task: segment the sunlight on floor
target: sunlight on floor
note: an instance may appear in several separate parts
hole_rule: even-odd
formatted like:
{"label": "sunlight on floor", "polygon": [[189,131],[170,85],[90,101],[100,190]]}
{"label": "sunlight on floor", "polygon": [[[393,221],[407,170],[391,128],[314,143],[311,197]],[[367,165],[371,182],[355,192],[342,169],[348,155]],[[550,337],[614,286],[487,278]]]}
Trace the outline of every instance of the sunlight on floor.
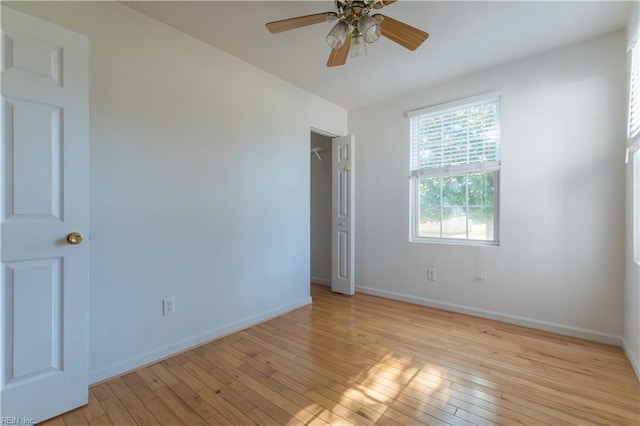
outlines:
{"label": "sunlight on floor", "polygon": [[[320,407],[314,404],[305,408],[319,419],[335,424],[357,421],[357,416],[353,419],[353,413],[371,421],[375,422],[393,406],[401,407],[407,403],[424,409],[425,415],[430,409],[444,407],[451,396],[447,389],[451,382],[447,380],[447,370],[430,364],[418,363],[411,357],[397,355],[390,353],[381,358],[376,364],[361,372],[348,383],[340,384],[334,383],[329,387],[340,392],[340,401],[330,410],[316,411]],[[345,418],[336,416],[335,412],[344,413]]]}

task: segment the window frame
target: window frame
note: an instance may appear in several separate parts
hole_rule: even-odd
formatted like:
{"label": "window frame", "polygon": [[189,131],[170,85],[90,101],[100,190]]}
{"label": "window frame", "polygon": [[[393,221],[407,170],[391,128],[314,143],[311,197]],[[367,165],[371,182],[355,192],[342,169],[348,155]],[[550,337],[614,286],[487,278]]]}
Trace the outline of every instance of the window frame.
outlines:
{"label": "window frame", "polygon": [[633,246],[632,248],[633,252],[633,258],[636,264],[640,266],[640,151],[635,151],[632,155],[631,161],[632,169],[632,174],[631,172],[632,180],[631,188],[632,196],[632,210],[631,214],[633,223],[632,224]]}
{"label": "window frame", "polygon": [[442,113],[448,110],[465,109],[484,102],[495,100],[497,105],[496,120],[496,127],[498,136],[497,149],[497,160],[485,162],[491,166],[484,170],[484,162],[469,163],[477,166],[464,165],[450,167],[450,173],[438,176],[438,172],[427,177],[450,177],[484,173],[493,174],[494,183],[493,200],[493,240],[483,240],[464,238],[430,237],[420,236],[419,230],[420,222],[420,204],[419,200],[420,178],[426,176],[418,171],[413,170],[413,153],[411,120],[409,120],[409,163],[410,197],[409,242],[422,243],[479,246],[500,246],[500,199],[501,177],[501,123],[502,91],[493,91],[477,95],[459,99],[407,112],[408,119],[419,116],[438,112]]}

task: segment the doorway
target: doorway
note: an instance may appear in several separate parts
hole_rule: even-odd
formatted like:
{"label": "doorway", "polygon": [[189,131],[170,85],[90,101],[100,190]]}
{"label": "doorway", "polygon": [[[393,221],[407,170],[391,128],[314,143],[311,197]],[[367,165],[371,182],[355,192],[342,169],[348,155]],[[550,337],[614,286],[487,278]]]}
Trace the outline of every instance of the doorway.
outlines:
{"label": "doorway", "polygon": [[331,286],[332,266],[332,220],[331,216],[332,200],[332,138],[312,131],[310,137],[310,273],[312,283]]}

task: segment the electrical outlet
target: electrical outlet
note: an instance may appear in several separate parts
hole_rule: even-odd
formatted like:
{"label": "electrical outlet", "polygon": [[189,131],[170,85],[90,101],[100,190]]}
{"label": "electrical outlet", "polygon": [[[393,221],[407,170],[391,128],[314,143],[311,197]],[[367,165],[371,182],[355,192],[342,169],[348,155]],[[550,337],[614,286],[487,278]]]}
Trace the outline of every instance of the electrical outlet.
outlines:
{"label": "electrical outlet", "polygon": [[175,302],[174,297],[169,297],[171,298],[167,298],[163,299],[163,315],[166,316],[174,313],[175,311]]}
{"label": "electrical outlet", "polygon": [[427,271],[427,280],[431,281],[435,281],[437,280],[437,276],[436,269],[432,268],[429,268]]}

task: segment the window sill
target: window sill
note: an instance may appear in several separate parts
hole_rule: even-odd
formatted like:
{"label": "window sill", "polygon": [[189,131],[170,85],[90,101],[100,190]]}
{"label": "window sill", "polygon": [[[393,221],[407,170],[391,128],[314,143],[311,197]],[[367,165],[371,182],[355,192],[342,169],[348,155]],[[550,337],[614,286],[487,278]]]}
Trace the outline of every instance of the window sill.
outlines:
{"label": "window sill", "polygon": [[470,246],[479,246],[496,247],[500,246],[500,241],[469,240],[456,239],[442,238],[434,238],[418,237],[414,237],[409,240],[410,243],[435,244],[449,245]]}

